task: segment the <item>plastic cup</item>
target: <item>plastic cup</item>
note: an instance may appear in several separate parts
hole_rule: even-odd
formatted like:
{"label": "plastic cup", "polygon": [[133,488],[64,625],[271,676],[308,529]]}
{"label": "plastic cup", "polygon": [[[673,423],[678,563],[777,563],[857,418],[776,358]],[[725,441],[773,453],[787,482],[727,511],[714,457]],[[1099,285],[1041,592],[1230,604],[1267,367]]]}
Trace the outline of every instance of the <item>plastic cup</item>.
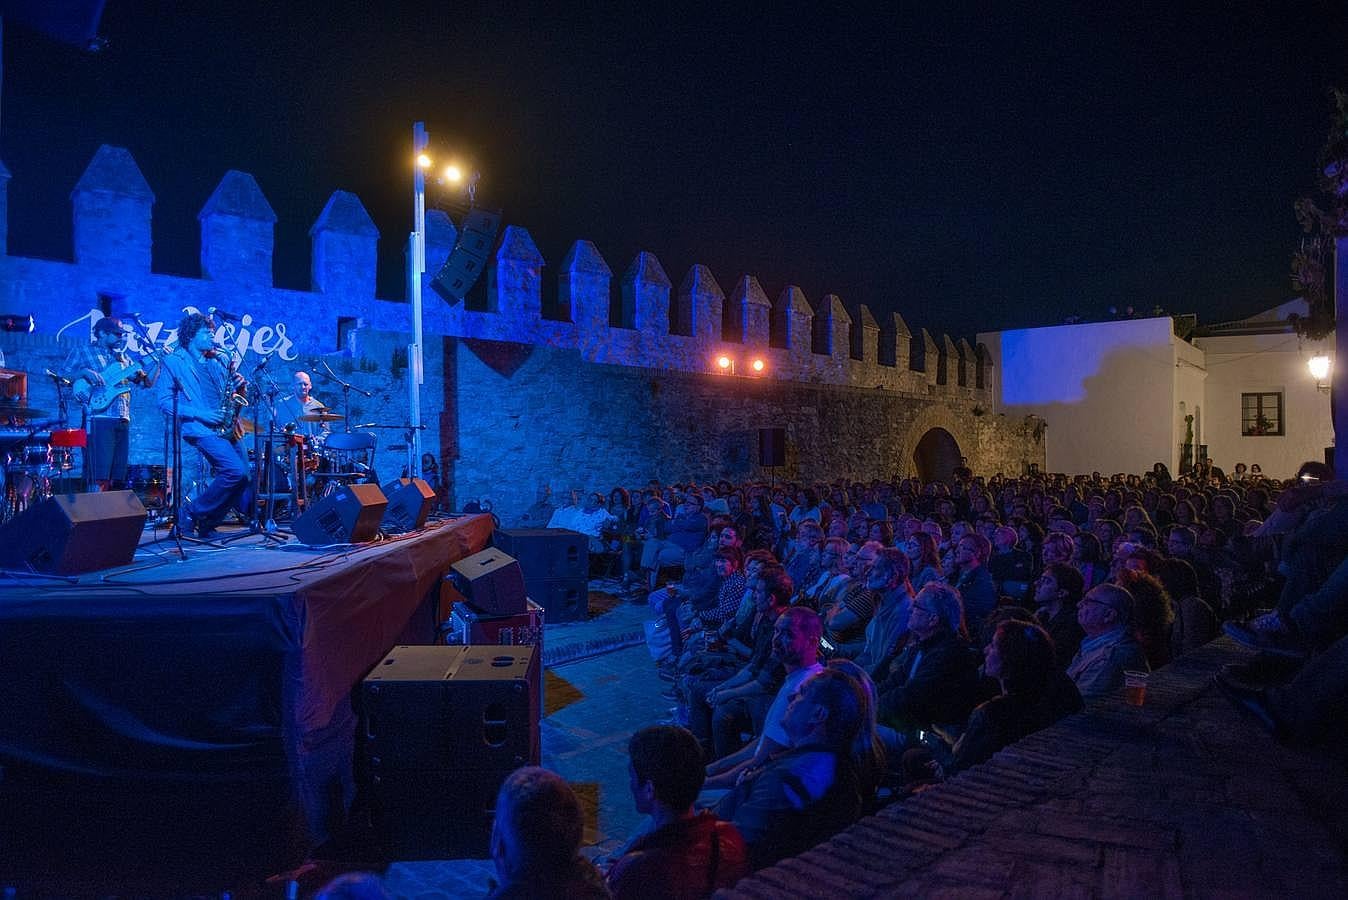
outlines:
{"label": "plastic cup", "polygon": [[1124,699],[1127,704],[1137,707],[1144,706],[1149,673],[1144,671],[1126,670],[1124,674]]}

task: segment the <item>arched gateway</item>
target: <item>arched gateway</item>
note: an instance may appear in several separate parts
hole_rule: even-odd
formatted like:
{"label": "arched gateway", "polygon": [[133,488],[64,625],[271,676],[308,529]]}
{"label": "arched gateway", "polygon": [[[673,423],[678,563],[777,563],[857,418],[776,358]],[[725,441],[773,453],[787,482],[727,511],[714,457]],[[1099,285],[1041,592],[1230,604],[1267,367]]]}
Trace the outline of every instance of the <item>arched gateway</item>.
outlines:
{"label": "arched gateway", "polygon": [[962,454],[959,445],[948,430],[938,427],[927,429],[915,447],[913,454],[914,467],[919,478],[924,482],[949,479],[960,463]]}

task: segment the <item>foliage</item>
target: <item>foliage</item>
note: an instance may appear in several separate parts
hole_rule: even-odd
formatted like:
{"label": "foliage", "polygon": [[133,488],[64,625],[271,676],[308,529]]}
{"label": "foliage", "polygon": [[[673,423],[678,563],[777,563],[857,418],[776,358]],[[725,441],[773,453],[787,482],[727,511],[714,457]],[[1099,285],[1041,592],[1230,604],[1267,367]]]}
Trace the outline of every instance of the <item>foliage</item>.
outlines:
{"label": "foliage", "polygon": [[1336,237],[1348,236],[1348,93],[1335,88],[1332,92],[1335,108],[1332,126],[1319,160],[1319,187],[1328,197],[1327,209],[1322,209],[1311,197],[1302,197],[1294,203],[1295,214],[1306,235],[1292,258],[1291,277],[1294,289],[1308,304],[1308,316],[1290,315],[1289,321],[1300,336],[1310,339],[1324,338],[1335,329],[1335,300],[1330,281]]}

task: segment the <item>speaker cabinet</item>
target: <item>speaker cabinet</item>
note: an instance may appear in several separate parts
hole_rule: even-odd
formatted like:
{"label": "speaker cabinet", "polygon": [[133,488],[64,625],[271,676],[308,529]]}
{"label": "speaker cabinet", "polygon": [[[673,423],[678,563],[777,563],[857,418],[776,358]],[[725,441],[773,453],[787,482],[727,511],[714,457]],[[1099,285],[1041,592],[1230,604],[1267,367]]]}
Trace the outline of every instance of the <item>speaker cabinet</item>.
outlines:
{"label": "speaker cabinet", "polygon": [[489,257],[500,226],[501,214],[497,211],[474,208],[466,215],[459,238],[444,265],[431,282],[431,286],[443,299],[452,304],[462,301],[479,277]]}
{"label": "speaker cabinet", "polygon": [[81,574],[131,563],[148,514],[139,499],[131,490],[109,492],[64,494],[51,497],[30,508],[0,527],[0,566],[7,568],[29,567],[38,572],[58,574]]}
{"label": "speaker cabinet", "polygon": [[492,536],[494,545],[518,560],[526,578],[530,583],[540,579],[573,578],[588,578],[588,540],[586,536],[572,530],[556,528],[536,529],[497,529]]}
{"label": "speaker cabinet", "polygon": [[539,764],[539,739],[541,655],[533,646],[398,646],[373,669],[361,685],[360,700],[362,726],[361,779],[371,806],[377,832],[394,858],[453,858],[486,856],[495,796],[505,778],[519,766]]}
{"label": "speaker cabinet", "polygon": [[316,546],[321,545],[369,542],[377,536],[388,502],[379,485],[369,484],[342,485],[325,497],[312,504],[293,524],[293,532],[302,543]]}
{"label": "speaker cabinet", "polygon": [[527,579],[529,593],[544,608],[546,624],[582,621],[586,621],[588,617],[588,597],[589,589],[588,580],[582,577],[558,579]]}
{"label": "speaker cabinet", "polygon": [[436,500],[436,493],[425,480],[418,478],[402,478],[386,483],[382,489],[387,499],[387,507],[380,522],[383,530],[391,532],[408,532],[418,530],[424,527]]}
{"label": "speaker cabinet", "polygon": [[498,548],[489,548],[452,563],[452,577],[456,588],[475,609],[488,616],[511,616],[526,612],[527,604],[524,576],[518,561]]}
{"label": "speaker cabinet", "polygon": [[786,434],[784,428],[760,428],[758,432],[759,436],[759,466],[767,468],[781,467],[785,465],[785,452]]}

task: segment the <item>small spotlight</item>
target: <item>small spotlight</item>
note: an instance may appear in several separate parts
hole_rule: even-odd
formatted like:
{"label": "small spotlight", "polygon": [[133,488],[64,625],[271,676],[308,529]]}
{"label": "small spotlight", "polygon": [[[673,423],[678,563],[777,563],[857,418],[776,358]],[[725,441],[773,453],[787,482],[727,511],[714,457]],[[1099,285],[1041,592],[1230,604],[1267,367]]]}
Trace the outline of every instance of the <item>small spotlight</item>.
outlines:
{"label": "small spotlight", "polygon": [[423,169],[429,169],[432,165],[432,160],[429,155],[422,153],[417,156],[416,162],[419,167]]}
{"label": "small spotlight", "polygon": [[723,370],[729,369],[731,365],[730,357],[722,355],[717,358],[716,363],[719,368]]}
{"label": "small spotlight", "polygon": [[447,182],[457,184],[463,180],[463,174],[461,169],[457,166],[453,165],[448,165],[444,172],[444,177]]}
{"label": "small spotlight", "polygon": [[752,363],[752,369],[756,372],[762,372],[765,367],[765,362],[761,359],[755,359]]}
{"label": "small spotlight", "polygon": [[0,331],[9,332],[35,332],[35,317],[30,314],[18,314],[0,313]]}

